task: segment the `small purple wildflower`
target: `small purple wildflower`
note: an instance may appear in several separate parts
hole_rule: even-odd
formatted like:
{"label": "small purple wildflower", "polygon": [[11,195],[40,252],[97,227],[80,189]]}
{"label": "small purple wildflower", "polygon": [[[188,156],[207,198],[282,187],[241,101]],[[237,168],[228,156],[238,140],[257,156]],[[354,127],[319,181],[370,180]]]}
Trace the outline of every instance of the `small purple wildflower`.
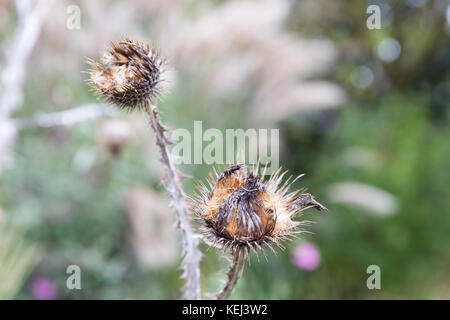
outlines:
{"label": "small purple wildflower", "polygon": [[57,298],[58,290],[56,286],[52,280],[47,277],[43,276],[35,276],[30,283],[30,290],[35,299],[42,300],[53,300]]}
{"label": "small purple wildflower", "polygon": [[293,263],[298,267],[302,269],[307,271],[311,271],[317,268],[320,263],[321,258],[320,256],[320,252],[316,245],[312,243],[307,242],[300,245],[295,249],[293,256]]}

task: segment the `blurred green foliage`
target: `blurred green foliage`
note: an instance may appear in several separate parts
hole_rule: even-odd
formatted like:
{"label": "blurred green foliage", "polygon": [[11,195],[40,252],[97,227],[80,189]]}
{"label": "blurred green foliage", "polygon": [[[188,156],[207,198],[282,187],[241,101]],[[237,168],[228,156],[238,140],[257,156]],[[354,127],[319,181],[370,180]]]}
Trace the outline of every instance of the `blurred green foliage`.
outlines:
{"label": "blurred green foliage", "polygon": [[[268,260],[252,258],[231,298],[256,299],[449,298],[450,274],[448,267],[450,263],[450,128],[449,121],[450,91],[450,42],[444,14],[435,12],[433,0],[420,8],[410,8],[402,1],[395,1],[390,8],[391,23],[380,30],[367,30],[365,9],[369,2],[321,1],[298,2],[291,13],[289,28],[294,32],[311,36],[326,36],[335,41],[341,56],[332,78],[349,92],[350,101],[338,110],[319,112],[303,112],[279,124],[285,145],[279,163],[294,174],[305,172],[306,176],[296,183],[296,187],[305,187],[330,209],[327,213],[308,212],[307,219],[318,222],[309,229],[315,233],[292,243],[275,257],[268,249]],[[14,222],[27,230],[28,240],[44,248],[41,263],[33,273],[49,276],[57,285],[61,299],[93,298],[106,299],[177,299],[182,285],[178,260],[168,267],[152,270],[137,265],[127,234],[128,225],[123,213],[123,190],[141,184],[163,192],[159,176],[149,171],[142,153],[142,140],[136,139],[116,158],[97,146],[97,122],[89,121],[70,128],[36,129],[21,133],[16,149],[14,166],[2,174],[0,202]],[[242,127],[247,125],[241,115],[243,101],[230,99],[212,107],[185,78],[183,83],[160,104],[163,119],[173,127],[192,128],[192,121],[202,119],[210,128]],[[399,209],[391,216],[371,215],[356,207],[326,202],[326,186],[341,181],[357,181],[383,189],[395,196]],[[202,262],[202,284],[206,292],[213,292],[219,287],[227,262],[210,249]],[[304,239],[316,243],[321,251],[321,265],[312,272],[302,271],[292,263],[292,252]],[[24,107],[17,116],[29,116],[43,111],[46,92],[37,81],[27,83]],[[386,37],[394,37],[402,46],[402,54],[394,63],[383,63],[376,55],[377,44]],[[352,70],[361,65],[369,66],[374,73],[374,82],[367,88],[355,88],[349,79]],[[65,269],[70,263],[82,266],[82,290],[67,291]],[[74,157],[82,151],[97,153],[96,162],[89,172],[81,173],[74,170]],[[350,148],[360,148],[374,155],[376,163],[354,166],[345,155]],[[366,268],[374,263],[382,269],[382,290],[368,291]],[[76,105],[94,100],[81,83],[65,83],[71,87]],[[184,166],[183,171],[198,178],[206,177],[209,166]],[[23,299],[32,297],[26,282],[16,298]],[[304,3],[323,9],[319,15],[308,14]],[[194,183],[193,179],[184,182],[188,194],[192,194]],[[49,88],[67,81],[56,76]]]}

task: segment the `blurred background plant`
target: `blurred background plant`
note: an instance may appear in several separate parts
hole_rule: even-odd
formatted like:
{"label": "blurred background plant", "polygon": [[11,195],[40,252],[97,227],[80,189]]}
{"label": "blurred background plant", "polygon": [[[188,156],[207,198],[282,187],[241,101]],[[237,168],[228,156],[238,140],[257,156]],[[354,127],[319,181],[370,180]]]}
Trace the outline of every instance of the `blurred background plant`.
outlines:
{"label": "blurred background plant", "polygon": [[[35,259],[15,282],[18,291],[1,297],[49,299],[109,298],[130,299],[176,298],[180,297],[179,242],[172,225],[174,217],[160,182],[162,169],[144,118],[137,114],[119,115],[97,104],[84,83],[84,56],[97,56],[111,40],[123,35],[154,41],[168,58],[171,69],[168,94],[159,106],[164,120],[173,128],[193,129],[193,120],[201,120],[206,128],[280,128],[280,164],[294,173],[307,173],[296,186],[307,186],[330,211],[325,214],[311,214],[306,218],[317,222],[310,230],[315,233],[291,243],[284,252],[266,262],[253,259],[230,298],[262,299],[359,298],[450,298],[450,188],[450,128],[449,121],[450,89],[450,0],[349,1],[301,0],[195,0],[55,1],[42,23],[42,29],[26,62],[21,100],[0,131],[1,142],[10,141],[14,148],[0,177],[0,219],[23,231],[26,243],[39,246]],[[20,9],[36,1],[0,0],[0,71],[3,77],[1,92],[10,84],[7,71],[21,18]],[[211,248],[202,261],[202,285],[205,292],[216,292],[227,264]],[[82,290],[66,289],[66,268],[73,263],[82,270]],[[381,290],[367,290],[367,266],[375,264],[382,268]],[[373,3],[381,8],[381,29],[368,30],[366,8]],[[81,13],[80,29],[67,28],[68,6],[78,5]],[[199,179],[206,176],[210,168],[205,165],[185,165],[182,171]],[[14,246],[26,259],[27,251],[18,238]],[[183,182],[188,194],[192,193],[195,179]],[[1,228],[1,238],[9,233]]]}
{"label": "blurred background plant", "polygon": [[0,299],[13,299],[29,275],[38,262],[39,255],[39,251],[36,245],[31,244],[26,240],[21,230],[10,225],[7,225],[3,220],[0,224],[0,268]]}

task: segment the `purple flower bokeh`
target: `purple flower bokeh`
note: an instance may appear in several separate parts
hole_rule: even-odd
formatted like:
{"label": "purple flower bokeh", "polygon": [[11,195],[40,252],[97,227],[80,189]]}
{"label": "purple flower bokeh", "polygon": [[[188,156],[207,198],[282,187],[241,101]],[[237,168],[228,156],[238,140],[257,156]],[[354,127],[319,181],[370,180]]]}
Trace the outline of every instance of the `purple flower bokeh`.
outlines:
{"label": "purple flower bokeh", "polygon": [[315,269],[319,266],[321,258],[319,249],[312,243],[307,242],[300,245],[295,249],[293,256],[293,263],[299,268],[307,271],[311,271]]}
{"label": "purple flower bokeh", "polygon": [[43,276],[35,276],[30,283],[30,290],[35,299],[42,300],[53,300],[57,298],[58,290],[56,286],[52,280],[47,277]]}

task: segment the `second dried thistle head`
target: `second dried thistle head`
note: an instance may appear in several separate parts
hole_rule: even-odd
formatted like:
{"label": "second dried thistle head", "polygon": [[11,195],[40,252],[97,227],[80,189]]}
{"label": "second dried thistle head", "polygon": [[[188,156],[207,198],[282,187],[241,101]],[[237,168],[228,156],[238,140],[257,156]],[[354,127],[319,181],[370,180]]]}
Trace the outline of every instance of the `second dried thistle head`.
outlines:
{"label": "second dried thistle head", "polygon": [[198,187],[199,192],[193,202],[194,212],[202,223],[204,234],[211,242],[225,250],[230,249],[232,253],[238,250],[252,251],[257,252],[261,250],[264,254],[263,246],[267,245],[273,251],[272,243],[283,248],[281,242],[289,239],[302,231],[297,227],[307,224],[307,221],[294,221],[293,219],[307,209],[313,207],[319,210],[327,210],[308,193],[301,193],[301,190],[289,191],[290,187],[300,176],[295,179],[290,178],[281,185],[283,177],[286,173],[279,170],[272,175],[266,181],[257,175],[258,167],[249,168],[243,165],[235,165],[225,169],[222,173],[215,172],[215,176],[211,176],[213,180],[208,180],[208,186],[202,184]]}
{"label": "second dried thistle head", "polygon": [[141,108],[147,100],[151,101],[160,95],[161,91],[161,85],[164,63],[156,49],[148,44],[140,41],[135,41],[125,38],[115,42],[111,42],[109,49],[105,53],[100,63],[89,59],[86,61],[92,68],[87,72],[90,76],[88,81],[97,94],[102,97],[108,102],[116,105],[124,109],[132,109]]}

